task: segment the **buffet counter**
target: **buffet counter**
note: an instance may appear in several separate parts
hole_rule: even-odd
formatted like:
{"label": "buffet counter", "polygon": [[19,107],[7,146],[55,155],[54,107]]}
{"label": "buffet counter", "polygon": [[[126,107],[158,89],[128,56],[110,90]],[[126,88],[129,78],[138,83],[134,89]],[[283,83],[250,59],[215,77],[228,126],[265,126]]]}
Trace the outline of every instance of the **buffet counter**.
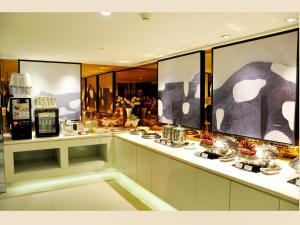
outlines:
{"label": "buffet counter", "polygon": [[[109,168],[115,168],[180,210],[297,210],[299,202],[299,187],[286,181],[296,177],[295,171],[289,167],[287,161],[279,160],[282,170],[276,175],[265,175],[261,173],[254,173],[239,169],[233,166],[233,162],[221,162],[217,159],[213,160],[202,158],[194,154],[201,149],[197,141],[189,140],[190,144],[184,147],[174,148],[157,143],[150,139],[144,139],[137,135],[132,135],[127,132],[106,132],[108,133],[73,136],[63,136],[47,138],[34,138],[30,140],[23,140],[13,141],[5,137],[4,146],[4,155],[6,182],[10,183],[22,180],[48,177]],[[256,203],[251,203],[252,199]]]}
{"label": "buffet counter", "polygon": [[[139,136],[131,135],[127,133],[115,135],[115,143],[117,138],[135,145],[139,148],[143,148],[147,150],[167,158],[191,167],[189,168],[192,173],[194,168],[216,175],[231,182],[231,186],[229,191],[233,191],[233,187],[232,184],[243,185],[273,196],[278,197],[278,200],[286,200],[298,205],[299,203],[299,187],[293,184],[288,183],[287,181],[296,177],[295,171],[289,167],[288,162],[283,160],[278,160],[282,168],[279,174],[271,175],[267,175],[260,173],[254,173],[239,169],[233,166],[234,162],[221,162],[217,159],[213,160],[203,158],[195,155],[196,151],[200,150],[199,142],[189,140],[190,146],[178,148],[172,148],[153,141],[155,140],[144,139]],[[115,144],[115,152],[117,147]],[[163,174],[163,171],[159,172]],[[218,189],[214,190],[218,192]]]}

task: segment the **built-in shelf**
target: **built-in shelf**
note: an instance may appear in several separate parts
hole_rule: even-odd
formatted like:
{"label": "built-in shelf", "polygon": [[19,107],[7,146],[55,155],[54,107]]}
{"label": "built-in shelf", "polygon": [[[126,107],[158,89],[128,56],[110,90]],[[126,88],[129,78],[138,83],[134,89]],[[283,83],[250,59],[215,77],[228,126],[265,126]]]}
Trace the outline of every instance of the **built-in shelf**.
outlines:
{"label": "built-in shelf", "polygon": [[15,165],[15,174],[17,174],[29,172],[34,172],[44,170],[55,169],[59,169],[60,167],[58,163],[52,159],[41,159],[39,160],[29,160],[21,162],[16,162]]}
{"label": "built-in shelf", "polygon": [[107,162],[107,144],[98,144],[96,145],[81,146],[75,147],[69,147],[68,150],[69,162],[69,166],[74,166],[86,164]]}
{"label": "built-in shelf", "polygon": [[59,149],[44,149],[42,150],[31,151],[21,152],[14,152],[14,173],[16,174],[28,172],[45,170],[61,168],[60,167]]}
{"label": "built-in shelf", "polygon": [[113,158],[112,151],[112,136],[104,135],[90,135],[71,137],[43,138],[38,138],[30,140],[23,140],[21,145],[19,141],[10,141],[6,142],[4,159],[5,161],[4,167],[6,182],[10,183],[30,179],[36,179],[70,174],[100,170],[111,167]]}
{"label": "built-in shelf", "polygon": [[102,163],[105,161],[101,159],[97,156],[92,156],[92,155],[90,156],[74,157],[70,158],[69,161],[69,166],[81,166],[93,163]]}

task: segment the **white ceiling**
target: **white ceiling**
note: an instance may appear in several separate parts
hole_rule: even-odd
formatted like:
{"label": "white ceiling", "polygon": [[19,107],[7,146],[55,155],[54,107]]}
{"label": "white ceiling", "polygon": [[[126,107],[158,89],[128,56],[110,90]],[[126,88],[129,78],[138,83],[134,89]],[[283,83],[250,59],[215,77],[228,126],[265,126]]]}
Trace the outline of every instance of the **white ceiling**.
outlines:
{"label": "white ceiling", "polygon": [[298,18],[298,13],[150,13],[150,20],[143,21],[137,13],[114,13],[110,16],[105,17],[97,13],[0,13],[0,58],[13,59],[26,59],[60,61],[78,62],[94,64],[115,65],[134,65],[194,49],[207,48],[211,45],[225,41],[219,37],[225,34],[231,35],[230,41],[251,35],[267,32],[279,29],[285,29],[289,26],[298,26],[298,22],[291,24],[286,23],[284,19],[292,17]]}

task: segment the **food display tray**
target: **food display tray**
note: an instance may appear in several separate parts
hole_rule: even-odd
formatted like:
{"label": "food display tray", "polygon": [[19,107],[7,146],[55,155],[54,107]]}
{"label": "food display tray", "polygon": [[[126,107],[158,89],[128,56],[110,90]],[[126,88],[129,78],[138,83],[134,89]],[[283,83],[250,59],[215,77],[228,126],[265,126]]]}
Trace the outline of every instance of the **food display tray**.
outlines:
{"label": "food display tray", "polygon": [[175,144],[170,141],[169,141],[162,139],[158,139],[160,140],[155,140],[155,142],[169,147],[175,148],[179,148],[189,144],[190,143],[186,142],[182,144]]}

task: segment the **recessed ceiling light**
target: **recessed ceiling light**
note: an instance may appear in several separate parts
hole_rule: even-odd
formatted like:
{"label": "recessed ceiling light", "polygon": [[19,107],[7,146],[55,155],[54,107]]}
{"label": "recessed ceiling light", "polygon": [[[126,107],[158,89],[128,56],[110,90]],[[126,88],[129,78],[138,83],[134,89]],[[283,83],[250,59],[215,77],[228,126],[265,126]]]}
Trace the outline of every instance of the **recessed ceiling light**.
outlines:
{"label": "recessed ceiling light", "polygon": [[111,14],[111,12],[100,12],[101,15],[106,16],[110,16]]}
{"label": "recessed ceiling light", "polygon": [[222,35],[221,38],[223,39],[227,39],[231,37],[230,35]]}
{"label": "recessed ceiling light", "polygon": [[127,64],[128,63],[132,63],[132,61],[126,60],[120,60],[117,62]]}
{"label": "recessed ceiling light", "polygon": [[139,77],[140,80],[144,79],[142,78],[144,77]]}
{"label": "recessed ceiling light", "polygon": [[297,19],[295,18],[287,18],[285,21],[288,23],[292,23],[297,21]]}

